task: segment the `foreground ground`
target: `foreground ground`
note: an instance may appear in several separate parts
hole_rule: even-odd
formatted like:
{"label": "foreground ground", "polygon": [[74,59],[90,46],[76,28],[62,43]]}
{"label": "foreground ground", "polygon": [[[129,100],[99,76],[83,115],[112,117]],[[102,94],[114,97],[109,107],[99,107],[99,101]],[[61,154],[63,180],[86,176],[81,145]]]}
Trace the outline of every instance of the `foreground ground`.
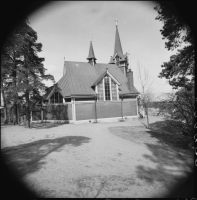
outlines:
{"label": "foreground ground", "polygon": [[99,197],[103,198],[116,197],[122,198],[131,197],[135,198],[150,197],[163,197],[169,194],[174,186],[185,178],[192,172],[193,162],[193,154],[192,149],[188,148],[188,141],[183,136],[173,132],[165,131],[165,122],[164,118],[151,116],[150,121],[151,125],[151,129],[146,129],[144,125],[145,121],[131,120],[127,120],[123,122],[84,124],[70,124],[58,125],[46,124],[45,127],[41,126],[35,126],[30,130],[20,126],[2,126],[1,135],[1,151],[7,158],[6,162],[19,172],[20,176],[24,183],[41,197]]}

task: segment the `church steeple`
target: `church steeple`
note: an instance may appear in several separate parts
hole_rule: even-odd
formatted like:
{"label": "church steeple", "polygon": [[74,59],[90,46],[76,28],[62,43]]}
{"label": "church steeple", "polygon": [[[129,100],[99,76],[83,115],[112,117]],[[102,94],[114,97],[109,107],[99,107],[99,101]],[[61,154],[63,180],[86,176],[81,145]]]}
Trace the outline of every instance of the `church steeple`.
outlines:
{"label": "church steeple", "polygon": [[114,53],[112,57],[111,56],[109,64],[116,64],[125,75],[126,75],[129,63],[128,62],[128,58],[127,53],[125,54],[123,54],[123,52],[120,39],[118,28],[118,20],[115,20],[116,24],[115,40]]}
{"label": "church steeple", "polygon": [[125,57],[123,55],[123,53],[121,44],[118,28],[118,20],[116,20],[116,29],[115,40],[114,53],[113,57],[117,56],[116,55],[116,54],[121,58]]}
{"label": "church steeple", "polygon": [[97,60],[94,54],[93,46],[92,43],[92,39],[90,42],[89,54],[87,59],[89,63],[93,65],[93,67],[96,63],[96,59]]}

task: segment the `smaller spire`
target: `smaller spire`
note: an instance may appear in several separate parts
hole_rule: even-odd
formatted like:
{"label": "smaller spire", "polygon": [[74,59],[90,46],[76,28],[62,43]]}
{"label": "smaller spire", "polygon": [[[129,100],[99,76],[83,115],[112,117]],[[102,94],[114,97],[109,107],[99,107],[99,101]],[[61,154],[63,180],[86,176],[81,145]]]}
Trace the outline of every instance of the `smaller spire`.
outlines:
{"label": "smaller spire", "polygon": [[88,63],[92,63],[93,67],[96,63],[96,59],[97,60],[94,54],[94,52],[92,43],[92,39],[91,37],[90,43],[89,54],[87,60],[90,62]]}

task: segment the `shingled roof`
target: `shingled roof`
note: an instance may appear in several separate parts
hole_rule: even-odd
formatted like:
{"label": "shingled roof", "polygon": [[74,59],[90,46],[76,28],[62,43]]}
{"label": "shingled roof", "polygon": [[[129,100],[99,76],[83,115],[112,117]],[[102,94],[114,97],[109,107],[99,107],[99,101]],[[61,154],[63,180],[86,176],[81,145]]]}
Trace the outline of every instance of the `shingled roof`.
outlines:
{"label": "shingled roof", "polygon": [[127,84],[127,78],[115,64],[104,64],[98,63],[93,66],[91,64],[84,62],[65,61],[64,63],[64,67],[66,72],[64,76],[57,82],[57,86],[60,90],[62,95],[65,97],[89,96],[96,96],[95,92],[92,88],[92,86],[99,77],[103,75],[103,74],[106,70],[106,68],[108,68],[108,72],[116,79],[122,84],[119,87],[119,94],[125,95],[128,94],[138,94],[138,92],[135,87],[133,91],[129,91]]}

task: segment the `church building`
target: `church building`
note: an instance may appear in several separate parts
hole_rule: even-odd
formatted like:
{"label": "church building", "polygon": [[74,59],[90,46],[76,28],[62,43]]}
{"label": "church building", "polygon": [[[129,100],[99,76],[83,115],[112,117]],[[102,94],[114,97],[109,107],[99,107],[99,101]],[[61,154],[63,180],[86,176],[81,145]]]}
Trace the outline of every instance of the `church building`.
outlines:
{"label": "church building", "polygon": [[62,120],[75,123],[75,122],[84,120],[90,122],[97,122],[112,118],[117,119],[133,117],[137,117],[138,110],[137,97],[139,94],[134,85],[133,72],[129,66],[129,62],[128,53],[124,54],[122,48],[117,24],[116,23],[115,41],[114,52],[108,64],[99,63],[94,53],[92,40],[90,42],[89,53],[86,62],[64,61],[63,74],[62,78],[54,85],[50,87],[43,97],[42,103],[43,107],[42,120]]}

